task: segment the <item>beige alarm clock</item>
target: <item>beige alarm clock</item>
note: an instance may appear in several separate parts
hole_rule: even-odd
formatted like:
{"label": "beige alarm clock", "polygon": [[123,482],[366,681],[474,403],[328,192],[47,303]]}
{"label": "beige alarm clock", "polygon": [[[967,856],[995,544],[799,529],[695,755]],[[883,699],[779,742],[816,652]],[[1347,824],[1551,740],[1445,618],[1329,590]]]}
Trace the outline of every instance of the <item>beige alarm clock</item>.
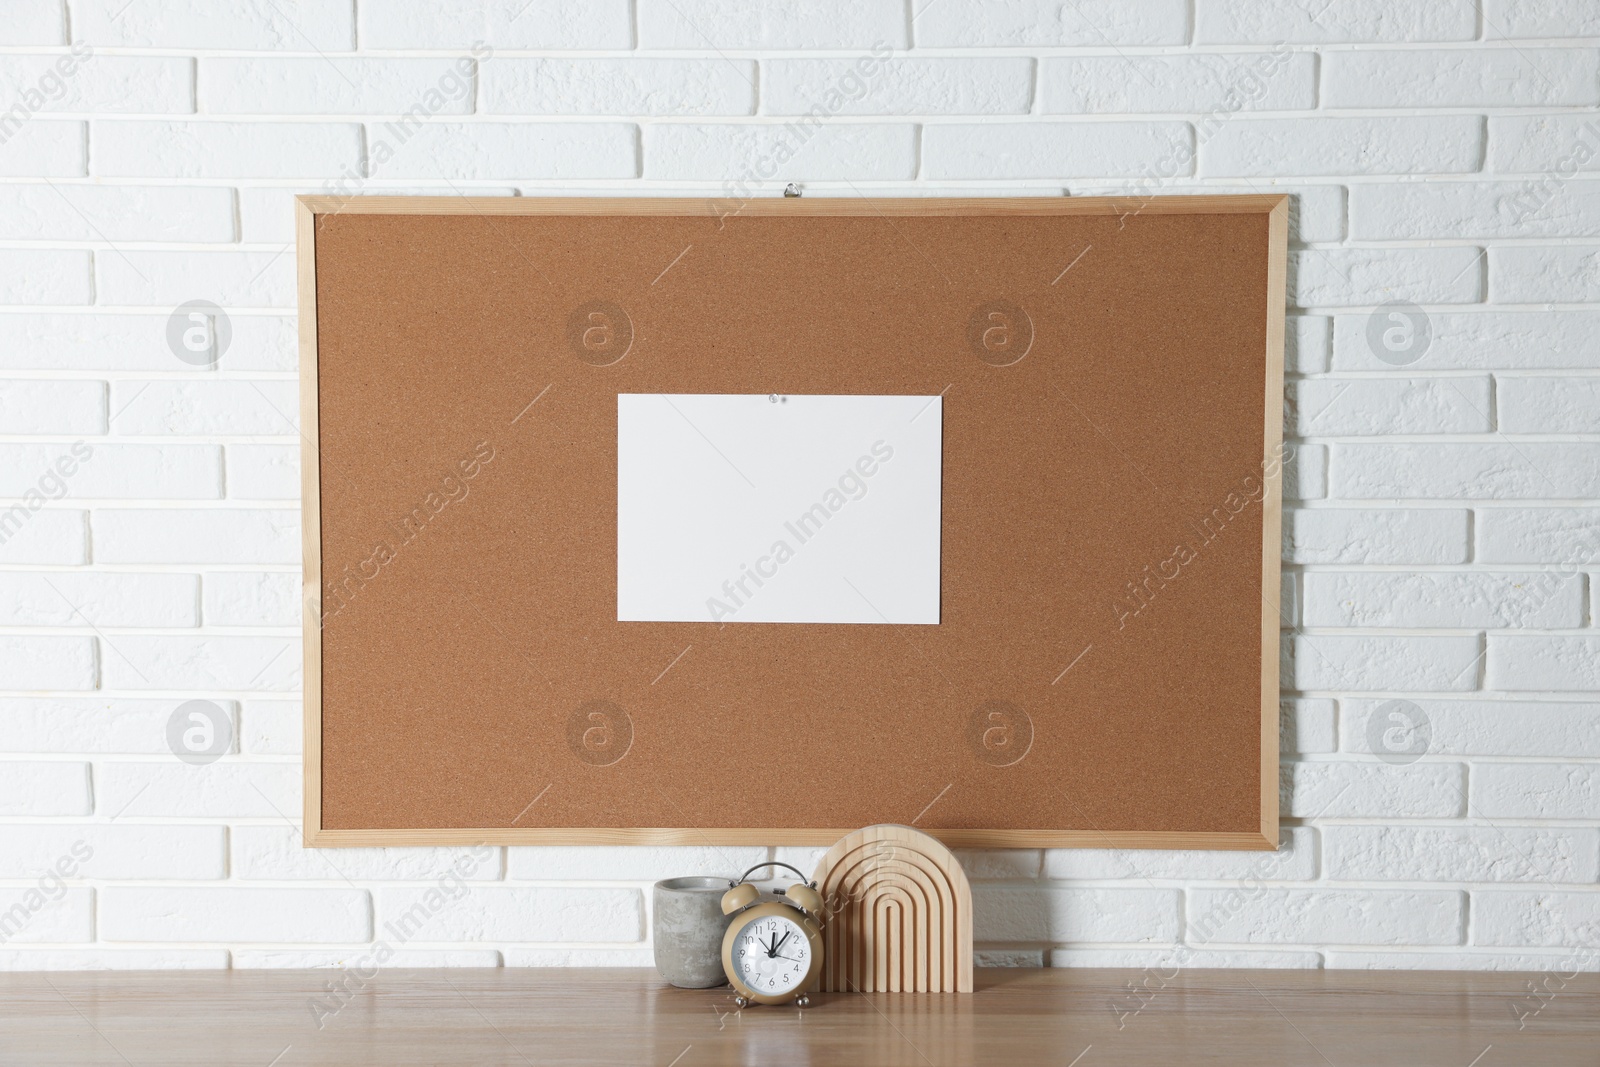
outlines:
{"label": "beige alarm clock", "polygon": [[807,1006],[822,974],[823,943],[818,919],[823,902],[813,883],[804,881],[773,892],[776,898],[761,902],[763,894],[757,887],[745,881],[753,871],[770,866],[787,868],[804,879],[802,872],[786,863],[762,863],[748,869],[724,894],[721,904],[723,913],[732,917],[723,941],[722,957],[725,974],[736,992],[735,1002],[742,1008],[752,1003]]}

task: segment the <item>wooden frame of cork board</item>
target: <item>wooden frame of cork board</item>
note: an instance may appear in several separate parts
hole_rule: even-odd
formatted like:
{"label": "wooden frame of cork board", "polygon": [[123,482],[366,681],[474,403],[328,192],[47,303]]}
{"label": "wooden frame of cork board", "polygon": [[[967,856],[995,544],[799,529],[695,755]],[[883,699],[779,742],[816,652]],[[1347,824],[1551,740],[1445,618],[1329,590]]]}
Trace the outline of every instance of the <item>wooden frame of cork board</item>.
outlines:
{"label": "wooden frame of cork board", "polygon": [[[305,565],[305,841],[320,846],[478,843],[828,844],[861,825],[903,821],[957,846],[1267,849],[1277,845],[1280,482],[1287,197],[948,199],[301,198],[298,208]],[[617,400],[619,393],[942,395],[941,621],[933,626],[617,622]]]}

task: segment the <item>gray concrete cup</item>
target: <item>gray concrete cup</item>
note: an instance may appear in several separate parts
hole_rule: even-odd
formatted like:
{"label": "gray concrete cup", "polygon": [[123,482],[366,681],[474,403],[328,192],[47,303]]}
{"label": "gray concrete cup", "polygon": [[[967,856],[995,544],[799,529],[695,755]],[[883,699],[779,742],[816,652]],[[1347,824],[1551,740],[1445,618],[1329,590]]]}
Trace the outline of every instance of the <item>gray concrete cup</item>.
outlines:
{"label": "gray concrete cup", "polygon": [[700,876],[663,879],[654,884],[652,929],[655,961],[658,972],[672,985],[685,988],[710,988],[727,983],[720,954],[729,919],[721,913],[720,901],[729,886],[728,879]]}

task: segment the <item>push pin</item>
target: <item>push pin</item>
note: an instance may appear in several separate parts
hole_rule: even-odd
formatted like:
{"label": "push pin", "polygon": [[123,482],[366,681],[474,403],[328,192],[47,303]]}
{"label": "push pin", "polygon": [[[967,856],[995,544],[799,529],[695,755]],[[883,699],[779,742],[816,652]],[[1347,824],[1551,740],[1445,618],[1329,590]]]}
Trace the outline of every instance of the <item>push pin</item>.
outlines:
{"label": "push pin", "polygon": [[802,194],[799,186],[795,183],[787,183],[782,194],[786,198],[799,198]]}

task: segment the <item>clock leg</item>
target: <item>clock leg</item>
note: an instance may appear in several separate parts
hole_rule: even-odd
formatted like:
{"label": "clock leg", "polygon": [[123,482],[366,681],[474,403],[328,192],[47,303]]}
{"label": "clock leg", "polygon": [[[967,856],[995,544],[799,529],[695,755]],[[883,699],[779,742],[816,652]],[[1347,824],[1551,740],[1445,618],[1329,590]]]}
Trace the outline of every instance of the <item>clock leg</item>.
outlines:
{"label": "clock leg", "polygon": [[748,1006],[750,1002],[744,995],[735,995],[734,1000],[737,1007],[741,1009]]}
{"label": "clock leg", "polygon": [[808,995],[802,994],[795,1001],[796,1005],[801,1008],[807,1008],[810,1004],[810,999]]}

